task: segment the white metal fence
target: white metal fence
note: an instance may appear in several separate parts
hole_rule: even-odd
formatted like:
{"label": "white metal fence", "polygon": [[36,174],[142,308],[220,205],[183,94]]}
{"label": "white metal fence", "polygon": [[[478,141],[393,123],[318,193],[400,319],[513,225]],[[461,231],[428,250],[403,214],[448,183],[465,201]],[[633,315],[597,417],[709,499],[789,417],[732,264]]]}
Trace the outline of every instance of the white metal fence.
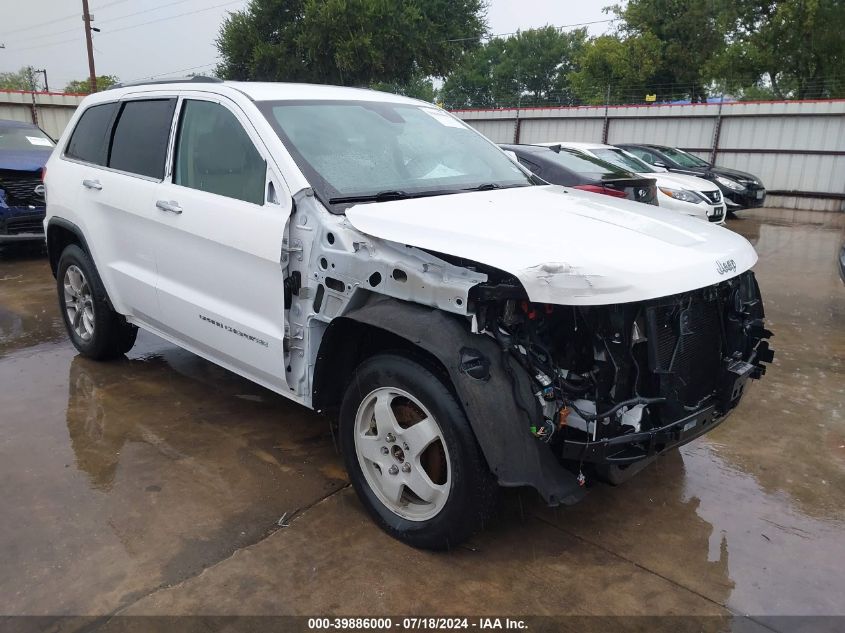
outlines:
{"label": "white metal fence", "polygon": [[722,166],[743,170],[760,177],[769,191],[766,206],[824,210],[845,210],[845,100],[824,101],[760,102],[713,104],[504,109],[498,110],[457,110],[455,114],[497,143],[573,141],[616,143],[632,142],[668,145],[682,148]]}
{"label": "white metal fence", "polygon": [[44,131],[54,138],[58,138],[66,126],[83,97],[76,95],[67,95],[56,93],[37,93],[13,91],[0,91],[0,119],[30,122],[37,122]]}

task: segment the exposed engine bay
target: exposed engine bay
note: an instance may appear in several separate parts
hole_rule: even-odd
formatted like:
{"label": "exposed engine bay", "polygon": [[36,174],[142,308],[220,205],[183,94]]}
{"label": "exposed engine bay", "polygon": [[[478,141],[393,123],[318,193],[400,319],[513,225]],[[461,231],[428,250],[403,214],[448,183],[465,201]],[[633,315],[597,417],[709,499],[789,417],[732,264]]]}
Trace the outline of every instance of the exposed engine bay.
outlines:
{"label": "exposed engine bay", "polygon": [[538,408],[514,387],[513,396],[530,421],[526,430],[547,444],[560,459],[576,464],[631,464],[693,439],[716,425],[737,405],[748,380],[761,377],[774,355],[766,340],[772,335],[763,325],[764,312],[757,283],[752,271],[711,286],[654,300],[603,306],[563,306],[529,302],[517,280],[486,271],[491,280],[472,289],[470,297],[475,305],[476,331],[490,335],[498,341],[506,371],[512,373],[520,365],[532,379],[533,395],[543,413],[539,419],[532,417]]}

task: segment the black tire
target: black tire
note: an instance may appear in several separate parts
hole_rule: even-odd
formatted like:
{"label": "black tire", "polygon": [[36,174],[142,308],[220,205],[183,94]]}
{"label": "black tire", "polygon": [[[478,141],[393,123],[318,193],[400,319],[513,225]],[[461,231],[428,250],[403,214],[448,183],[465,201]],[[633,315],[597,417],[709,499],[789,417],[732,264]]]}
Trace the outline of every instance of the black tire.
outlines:
{"label": "black tire", "polygon": [[[361,501],[377,524],[391,536],[414,547],[437,550],[447,549],[458,545],[484,526],[495,508],[498,486],[485,461],[466,416],[450,390],[433,372],[414,360],[398,354],[387,353],[371,357],[359,365],[344,395],[339,418],[341,448],[350,480]],[[435,418],[448,452],[450,487],[447,499],[437,514],[425,520],[410,520],[397,514],[382,502],[367,481],[358,458],[354,437],[357,412],[365,398],[375,390],[384,387],[398,388],[415,397]]]}
{"label": "black tire", "polygon": [[[70,339],[77,350],[84,356],[97,360],[113,359],[126,353],[133,347],[137,334],[137,327],[126,322],[123,316],[115,312],[110,306],[105,289],[93,263],[90,258],[79,246],[73,244],[66,247],[60,257],[57,269],[57,290],[61,315]],[[93,332],[89,339],[85,340],[76,332],[69,318],[66,303],[64,282],[67,269],[75,265],[82,273],[89,287],[92,299],[91,303],[93,310]]]}

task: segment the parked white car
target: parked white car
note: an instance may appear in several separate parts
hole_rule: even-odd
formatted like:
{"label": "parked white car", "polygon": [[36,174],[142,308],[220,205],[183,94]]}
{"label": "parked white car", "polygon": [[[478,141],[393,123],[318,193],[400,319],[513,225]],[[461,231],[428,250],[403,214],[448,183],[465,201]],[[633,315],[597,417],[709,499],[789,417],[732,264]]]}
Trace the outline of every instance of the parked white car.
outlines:
{"label": "parked white car", "polygon": [[387,533],[418,547],[452,548],[489,520],[499,486],[533,486],[550,505],[571,504],[583,496],[585,473],[619,481],[658,455],[717,427],[738,403],[748,379],[760,377],[770,356],[758,286],[750,269],[758,259],[752,246],[738,234],[649,205],[542,183],[474,129],[431,104],[381,92],[313,85],[224,82],[198,79],[117,87],[85,97],[46,165],[47,243],[61,311],[70,340],[83,356],[105,360],[130,351],[139,326],[307,407],[331,414],[349,477],[364,507]]}
{"label": "parked white car", "polygon": [[702,178],[669,172],[667,170],[650,165],[623,149],[610,145],[580,142],[540,143],[545,146],[560,145],[595,157],[645,177],[654,178],[657,182],[658,206],[715,223],[724,224],[726,213],[726,206],[720,189],[713,183]]}

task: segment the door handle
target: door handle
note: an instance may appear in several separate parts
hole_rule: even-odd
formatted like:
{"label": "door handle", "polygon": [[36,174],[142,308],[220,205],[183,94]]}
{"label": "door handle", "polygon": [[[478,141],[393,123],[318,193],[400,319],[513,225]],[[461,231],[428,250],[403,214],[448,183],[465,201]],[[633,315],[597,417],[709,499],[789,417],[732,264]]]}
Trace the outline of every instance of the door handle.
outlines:
{"label": "door handle", "polygon": [[156,207],[160,210],[176,214],[177,215],[181,214],[183,210],[181,206],[176,201],[172,201],[158,200],[156,203]]}
{"label": "door handle", "polygon": [[102,190],[102,185],[98,180],[92,179],[85,179],[81,182],[83,186],[89,189],[96,190]]}

